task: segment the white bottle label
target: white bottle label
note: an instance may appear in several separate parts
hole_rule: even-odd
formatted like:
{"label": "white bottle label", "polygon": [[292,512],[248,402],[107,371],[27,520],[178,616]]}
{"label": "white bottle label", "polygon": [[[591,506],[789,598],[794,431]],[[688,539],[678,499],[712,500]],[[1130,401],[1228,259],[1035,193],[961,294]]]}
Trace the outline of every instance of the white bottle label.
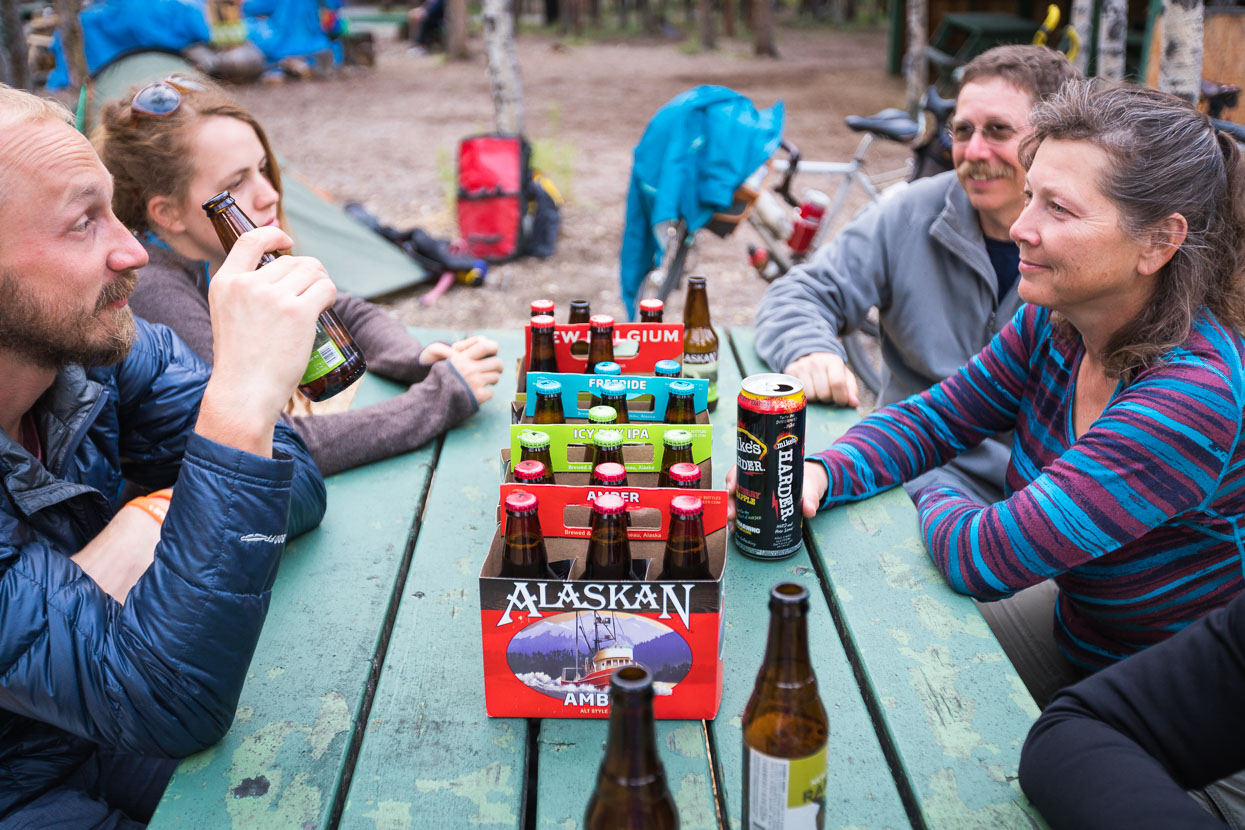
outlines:
{"label": "white bottle label", "polygon": [[824,810],[827,763],[826,746],[811,756],[793,759],[773,757],[747,746],[749,778],[747,830],[817,830],[825,823],[821,815]]}

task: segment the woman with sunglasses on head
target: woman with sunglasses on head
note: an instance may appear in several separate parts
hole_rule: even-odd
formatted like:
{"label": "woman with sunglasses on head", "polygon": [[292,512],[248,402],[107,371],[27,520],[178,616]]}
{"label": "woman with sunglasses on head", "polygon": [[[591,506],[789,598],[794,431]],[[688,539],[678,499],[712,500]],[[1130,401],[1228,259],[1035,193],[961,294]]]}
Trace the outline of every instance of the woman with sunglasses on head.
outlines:
{"label": "woman with sunglasses on head", "polygon": [[[276,160],[259,122],[209,82],[173,76],[105,107],[92,141],[115,180],[114,211],[136,233],[151,258],[129,300],[135,312],[147,320],[168,325],[210,364],[213,349],[206,289],[211,276],[224,260],[225,252],[201,204],[226,189],[257,226],[284,224],[281,206],[281,180]],[[364,352],[371,372],[411,386],[405,393],[358,410],[328,414],[306,414],[306,401],[292,402],[290,419],[325,475],[411,450],[466,419],[491,397],[502,367],[494,342],[478,336],[451,345],[438,342],[423,346],[381,308],[340,291],[334,309]]]}

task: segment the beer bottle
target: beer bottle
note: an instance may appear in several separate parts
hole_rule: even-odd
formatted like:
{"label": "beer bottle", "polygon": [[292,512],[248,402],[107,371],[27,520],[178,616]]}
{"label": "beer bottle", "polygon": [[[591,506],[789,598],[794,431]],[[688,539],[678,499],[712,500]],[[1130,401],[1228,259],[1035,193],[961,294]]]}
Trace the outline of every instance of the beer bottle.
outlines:
{"label": "beer bottle", "polygon": [[594,375],[596,365],[601,362],[614,362],[613,334],[614,324],[614,318],[608,315],[594,315],[589,319],[590,330],[589,345],[586,372]]}
{"label": "beer bottle", "polygon": [[639,306],[640,318],[640,322],[645,323],[663,323],[664,301],[654,298],[649,298],[640,301]]}
{"label": "beer bottle", "polygon": [[558,373],[559,369],[555,354],[554,337],[555,319],[548,315],[540,315],[531,318],[530,322],[531,332],[531,350],[529,356],[528,372],[541,372]]}
{"label": "beer bottle", "polygon": [[562,387],[559,382],[547,379],[542,379],[535,384],[537,399],[533,421],[536,424],[560,424],[565,423],[565,417],[561,399]]}
{"label": "beer bottle", "polygon": [[500,577],[512,579],[536,579],[553,578],[548,566],[547,554],[537,515],[537,498],[531,493],[519,491],[512,493],[505,499],[506,521]]}
{"label": "beer bottle", "polygon": [[697,465],[690,463],[680,463],[672,466],[670,470],[671,487],[686,489],[700,489],[701,471]]}
{"label": "beer bottle", "polygon": [[590,304],[588,299],[571,299],[569,306],[569,314],[568,323],[573,324],[588,323],[590,319]]}
{"label": "beer bottle", "polygon": [[696,424],[694,397],[694,386],[689,382],[681,380],[670,382],[668,389],[668,400],[663,422],[670,424]]}
{"label": "beer bottle", "polygon": [[596,466],[591,476],[590,485],[595,486],[624,487],[628,486],[626,471],[622,464],[611,462],[606,462]]}
{"label": "beer bottle", "polygon": [[592,424],[612,424],[616,423],[618,418],[617,412],[612,406],[599,405],[591,408],[588,413],[588,422]]}
{"label": "beer bottle", "polygon": [[604,493],[596,497],[593,504],[585,571],[582,578],[586,580],[631,580],[631,557],[625,522],[625,504],[617,494]]}
{"label": "beer bottle", "polygon": [[659,757],[654,728],[652,674],[641,665],[627,665],[615,671],[611,677],[609,730],[605,754],[598,773],[596,787],[588,803],[584,821],[584,830],[677,830],[679,825],[676,807],[667,785],[663,766]]}
{"label": "beer bottle", "polygon": [[700,498],[690,495],[681,495],[672,499],[670,528],[663,556],[662,579],[670,581],[713,579],[711,571],[703,524],[703,504]]}
{"label": "beer bottle", "polygon": [[673,486],[673,482],[670,475],[671,469],[675,464],[684,463],[693,463],[692,448],[692,434],[686,430],[677,429],[666,431],[663,436],[663,445],[661,467],[658,483],[659,488]]}
{"label": "beer bottle", "polygon": [[682,369],[680,363],[674,360],[666,359],[656,362],[654,369],[654,373],[658,377],[678,378],[682,376]]}
{"label": "beer bottle", "polygon": [[798,583],[781,583],[771,588],[769,606],[771,616],[764,658],[752,694],[743,713],[743,827],[760,828],[812,827],[805,814],[811,804],[816,810],[815,826],[820,830],[825,824],[826,748],[830,725],[817,691],[817,684],[810,660],[807,632],[808,591]]}
{"label": "beer bottle", "polygon": [[551,300],[542,298],[532,301],[530,305],[530,317],[545,316],[554,316],[555,312],[555,303]]}
{"label": "beer bottle", "polygon": [[601,464],[610,462],[622,465],[624,463],[622,454],[623,436],[621,431],[614,429],[599,429],[593,435],[594,450],[592,464],[594,469]]}
{"label": "beer bottle", "polygon": [[705,277],[693,276],[688,278],[688,288],[685,301],[683,322],[685,327],[683,367],[683,376],[691,378],[701,378],[709,380],[708,410],[712,412],[716,408],[718,396],[717,384],[719,342],[711,324]]}
{"label": "beer bottle", "polygon": [[[596,364],[593,371],[593,375],[606,376],[619,376],[621,373],[621,367],[616,362],[610,361],[604,361]],[[596,406],[601,405],[601,398],[594,390],[591,395],[591,401],[590,406]]]}
{"label": "beer bottle", "polygon": [[517,482],[527,484],[539,484],[554,483],[546,479],[550,477],[547,472],[544,464],[536,460],[530,459],[516,463],[513,468],[513,476]]}
{"label": "beer bottle", "polygon": [[624,424],[629,423],[626,382],[619,379],[612,379],[602,382],[601,404],[615,409],[617,416],[617,423]]}
{"label": "beer bottle", "polygon": [[521,461],[536,461],[542,464],[545,474],[544,479],[534,482],[542,484],[555,484],[555,479],[550,454],[550,439],[547,433],[535,430],[522,430],[519,435],[519,440],[521,452]]}
{"label": "beer bottle", "polygon": [[[321,313],[317,321],[313,350],[298,389],[310,401],[321,401],[338,394],[362,376],[366,369],[365,357],[340,319],[331,307]],[[238,237],[256,227],[236,203],[227,190],[211,198],[202,205],[226,253],[231,250]],[[274,260],[278,254],[266,253],[260,258],[259,265],[264,265]]]}

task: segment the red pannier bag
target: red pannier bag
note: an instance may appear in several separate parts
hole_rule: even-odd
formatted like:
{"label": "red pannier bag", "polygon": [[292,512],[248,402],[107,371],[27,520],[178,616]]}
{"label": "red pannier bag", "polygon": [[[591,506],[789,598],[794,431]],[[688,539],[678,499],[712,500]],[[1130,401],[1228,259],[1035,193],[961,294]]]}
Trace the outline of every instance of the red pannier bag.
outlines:
{"label": "red pannier bag", "polygon": [[459,235],[465,242],[472,256],[491,262],[499,262],[512,259],[521,253],[522,220],[528,208],[523,188],[530,177],[530,147],[521,136],[493,134],[483,134],[464,139],[459,143],[457,213]]}

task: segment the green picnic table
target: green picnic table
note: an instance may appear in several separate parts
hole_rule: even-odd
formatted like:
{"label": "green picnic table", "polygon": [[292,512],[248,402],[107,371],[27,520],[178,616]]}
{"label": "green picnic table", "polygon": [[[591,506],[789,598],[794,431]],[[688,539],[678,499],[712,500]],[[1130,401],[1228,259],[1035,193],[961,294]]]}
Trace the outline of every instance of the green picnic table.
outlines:
{"label": "green picnic table", "polygon": [[[222,743],[181,763],[151,824],[152,828],[574,828],[580,826],[607,735],[605,720],[491,719],[484,712],[477,575],[496,526],[500,449],[507,443],[515,358],[522,350],[522,333],[496,332],[507,367],[496,398],[442,440],[415,452],[328,479],[329,507],[323,526],[290,543],[234,725]],[[768,588],[782,579],[804,582],[813,598],[810,627],[814,663],[831,725],[827,828],[1029,828],[1046,826],[1019,790],[1016,776],[1020,747],[1037,710],[971,600],[951,592],[925,553],[911,501],[899,489],[858,504],[822,514],[808,524],[805,549],[782,563],[757,562],[730,551],[726,576],[725,688],[720,712],[714,721],[658,721],[658,740],[683,829],[740,827],[741,722],[765,644]],[[720,405],[712,416],[718,488],[734,454],[735,397],[742,376],[765,370],[753,347],[751,329],[721,330]],[[813,405],[808,414],[808,448],[826,446],[856,419],[854,412]],[[356,400],[360,405],[397,391],[390,385],[369,377]],[[456,335],[420,331],[422,341]]]}

